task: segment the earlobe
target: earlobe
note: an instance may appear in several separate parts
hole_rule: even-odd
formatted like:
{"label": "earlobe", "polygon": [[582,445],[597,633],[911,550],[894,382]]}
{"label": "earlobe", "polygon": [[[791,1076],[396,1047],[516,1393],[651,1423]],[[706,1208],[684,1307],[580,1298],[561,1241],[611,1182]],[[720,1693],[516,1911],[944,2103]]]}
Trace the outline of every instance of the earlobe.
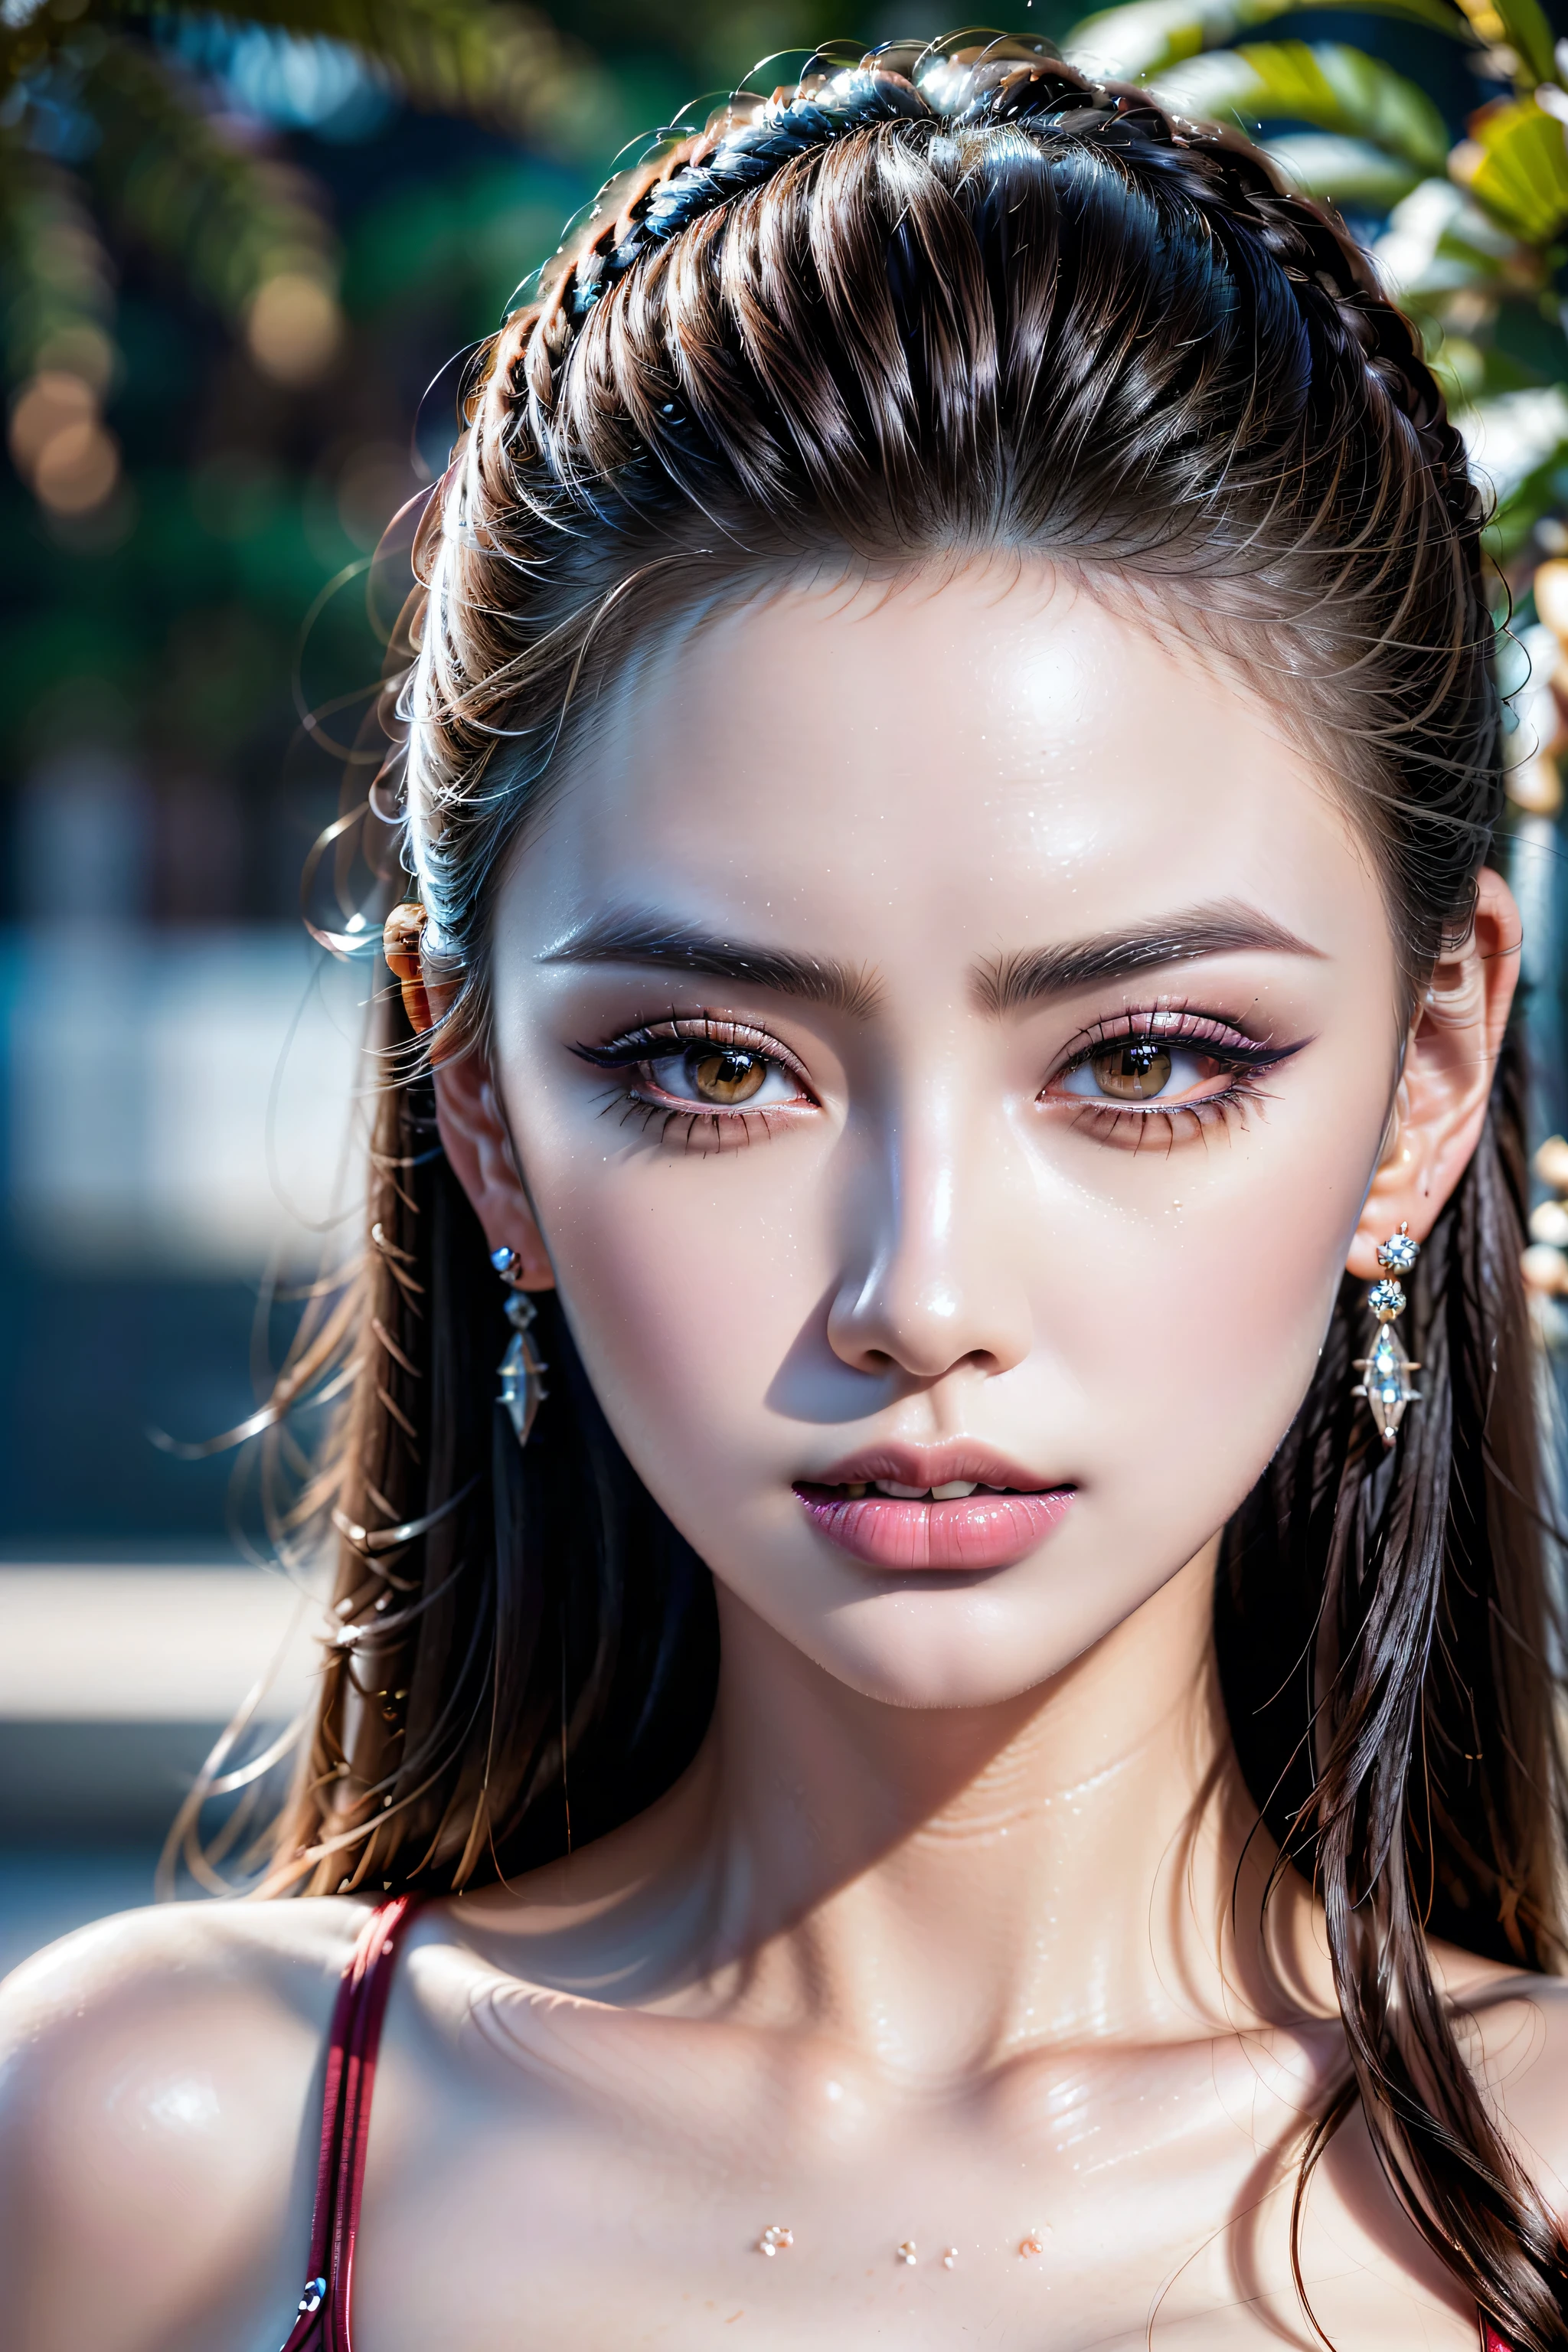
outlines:
{"label": "earlobe", "polygon": [[434,1072],[437,1123],[447,1157],[479,1217],[490,1250],[510,1249],[520,1262],[512,1278],[517,1287],[532,1290],[554,1287],[554,1274],[515,1160],[512,1143],[485,1055],[476,1049],[437,1065]]}
{"label": "earlobe", "polygon": [[447,1159],[479,1215],[490,1250],[513,1250],[519,1262],[514,1280],[518,1287],[535,1289],[554,1287],[554,1274],[516,1163],[511,1141],[485,1056],[476,1049],[437,1066],[434,1075],[438,1128]]}
{"label": "earlobe", "polygon": [[1467,1168],[1481,1136],[1518,974],[1521,929],[1516,903],[1501,877],[1489,867],[1479,877],[1477,911],[1471,932],[1460,949],[1436,963],[1412,1021],[1384,1151],[1373,1179],[1347,1260],[1349,1272],[1363,1280],[1378,1278],[1377,1247],[1405,1222],[1415,1241],[1424,1243]]}

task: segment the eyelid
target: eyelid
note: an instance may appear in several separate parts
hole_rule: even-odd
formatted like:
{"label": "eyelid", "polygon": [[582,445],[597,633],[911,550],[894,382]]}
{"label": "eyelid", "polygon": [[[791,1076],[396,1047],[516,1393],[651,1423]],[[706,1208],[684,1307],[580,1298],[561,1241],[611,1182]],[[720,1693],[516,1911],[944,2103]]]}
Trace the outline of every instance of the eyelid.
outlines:
{"label": "eyelid", "polygon": [[1227,1017],[1189,1006],[1160,1005],[1131,1009],[1090,1024],[1062,1050],[1047,1085],[1109,1045],[1141,1038],[1156,1038],[1164,1043],[1208,1046],[1244,1064],[1264,1067],[1299,1050],[1298,1045],[1282,1046],[1249,1036]]}
{"label": "eyelid", "polygon": [[[1169,1148],[1199,1134],[1214,1122],[1227,1124],[1262,1094],[1259,1082],[1312,1042],[1310,1036],[1284,1044],[1248,1038],[1228,1016],[1202,1012],[1195,1007],[1163,1005],[1129,1010],[1091,1024],[1060,1056],[1035,1098],[1044,1108],[1073,1111],[1073,1121],[1104,1143],[1132,1150],[1163,1131]],[[1059,1090],[1063,1082],[1109,1046],[1145,1037],[1213,1060],[1225,1085],[1214,1092],[1173,1101],[1152,1097],[1144,1102],[1070,1097]]]}
{"label": "eyelid", "polygon": [[[1093,1024],[1093,1032],[1066,1049],[1040,1087],[1037,1100],[1056,1099],[1051,1090],[1108,1046],[1144,1037],[1205,1053],[1237,1079],[1268,1074],[1299,1053],[1310,1038],[1282,1044],[1249,1039],[1224,1016],[1162,1007],[1115,1017],[1109,1023]],[[1152,1102],[1141,1110],[1129,1104],[1135,1117],[1146,1117],[1159,1106]]]}
{"label": "eyelid", "polygon": [[[601,1047],[580,1044],[570,1049],[579,1057],[603,1069],[626,1068],[668,1057],[658,1050],[707,1042],[752,1051],[784,1068],[814,1104],[818,1100],[816,1089],[799,1059],[772,1034],[725,1014],[669,1015],[625,1029]],[[738,1106],[724,1116],[744,1116],[744,1106]]]}

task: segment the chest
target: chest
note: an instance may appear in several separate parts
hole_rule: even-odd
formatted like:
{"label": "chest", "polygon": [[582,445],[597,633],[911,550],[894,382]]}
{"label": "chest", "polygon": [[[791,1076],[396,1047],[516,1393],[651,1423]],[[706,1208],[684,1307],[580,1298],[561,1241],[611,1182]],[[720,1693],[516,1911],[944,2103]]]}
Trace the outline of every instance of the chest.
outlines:
{"label": "chest", "polygon": [[[771,2352],[851,2352],[871,2341],[911,2347],[1038,2347],[1041,2352],[1234,2352],[1314,2341],[1292,2284],[1289,2224],[1308,2061],[1229,2043],[1017,2063],[960,2090],[897,2086],[816,2036],[750,2036],[723,2026],[619,2018],[605,2032],[569,2015],[544,2024],[491,2020],[461,2069],[393,2063],[379,2091],[355,2279],[355,2352],[619,2352],[645,2343],[692,2352],[748,2343]],[[1300,2247],[1315,2315],[1340,2352],[1474,2352],[1477,2323],[1394,2209],[1359,2122],[1349,2125],[1314,2179]]]}

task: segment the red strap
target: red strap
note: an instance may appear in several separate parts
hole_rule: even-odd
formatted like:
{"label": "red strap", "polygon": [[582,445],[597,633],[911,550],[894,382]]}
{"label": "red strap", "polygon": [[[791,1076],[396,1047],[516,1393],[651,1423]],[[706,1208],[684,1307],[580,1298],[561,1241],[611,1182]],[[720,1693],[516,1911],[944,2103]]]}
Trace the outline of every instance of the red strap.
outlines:
{"label": "red strap", "polygon": [[353,2262],[362,2200],[376,2057],[400,1931],[416,1900],[405,1894],[373,1909],[342,1974],[331,2023],[327,2054],[321,2145],[307,2277],[296,2324],[282,2352],[352,2352],[350,2315]]}

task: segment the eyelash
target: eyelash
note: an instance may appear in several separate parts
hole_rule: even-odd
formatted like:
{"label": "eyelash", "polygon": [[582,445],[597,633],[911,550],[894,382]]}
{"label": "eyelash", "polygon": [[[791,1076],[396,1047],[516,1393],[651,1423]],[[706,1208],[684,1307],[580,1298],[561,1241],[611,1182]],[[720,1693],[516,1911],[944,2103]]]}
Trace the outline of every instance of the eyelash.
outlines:
{"label": "eyelash", "polygon": [[[1307,1039],[1284,1045],[1246,1039],[1225,1018],[1184,1006],[1136,1011],[1107,1022],[1094,1024],[1068,1051],[1037,1099],[1068,1102],[1074,1112],[1071,1124],[1098,1140],[1136,1150],[1163,1139],[1167,1150],[1215,1127],[1228,1128],[1267,1097],[1260,1080],[1300,1051]],[[1111,1046],[1144,1039],[1167,1046],[1198,1048],[1232,1080],[1221,1092],[1187,1104],[1164,1105],[1153,1100],[1146,1108],[1053,1096],[1048,1091]]]}
{"label": "eyelash", "polygon": [[[1285,1045],[1247,1040],[1222,1017],[1186,1007],[1140,1010],[1091,1026],[1075,1042],[1036,1099],[1069,1103],[1073,1125],[1101,1141],[1138,1149],[1163,1135],[1167,1149],[1215,1126],[1227,1127],[1266,1096],[1259,1080],[1300,1052],[1306,1040]],[[1232,1077],[1223,1091],[1189,1104],[1134,1106],[1051,1095],[1050,1090],[1114,1045],[1144,1039],[1170,1046],[1198,1047]],[[653,1061],[666,1058],[657,1048],[710,1043],[753,1052],[792,1079],[806,1106],[817,1105],[803,1067],[776,1039],[745,1024],[715,1015],[672,1016],[624,1032],[601,1046],[580,1043],[571,1049],[577,1057],[605,1073],[647,1072]],[[662,1120],[658,1139],[682,1148],[711,1151],[730,1139],[750,1140],[795,1107],[792,1104],[748,1109],[690,1106],[625,1083],[616,1087],[604,1107],[647,1127]]]}
{"label": "eyelash", "polygon": [[[657,1049],[706,1043],[750,1051],[789,1076],[806,1106],[816,1107],[816,1100],[802,1066],[777,1040],[746,1024],[711,1015],[675,1016],[628,1030],[600,1047],[580,1043],[571,1050],[589,1065],[608,1072],[647,1071],[653,1061],[670,1057]],[[780,1113],[788,1114],[795,1105],[727,1109],[679,1103],[667,1095],[643,1092],[635,1085],[617,1086],[605,1105],[606,1113],[620,1107],[623,1123],[637,1118],[646,1129],[657,1120],[662,1121],[657,1140],[662,1144],[674,1139],[676,1148],[710,1151],[731,1139],[749,1141],[759,1132],[768,1134]],[[657,1083],[645,1075],[645,1087]]]}

